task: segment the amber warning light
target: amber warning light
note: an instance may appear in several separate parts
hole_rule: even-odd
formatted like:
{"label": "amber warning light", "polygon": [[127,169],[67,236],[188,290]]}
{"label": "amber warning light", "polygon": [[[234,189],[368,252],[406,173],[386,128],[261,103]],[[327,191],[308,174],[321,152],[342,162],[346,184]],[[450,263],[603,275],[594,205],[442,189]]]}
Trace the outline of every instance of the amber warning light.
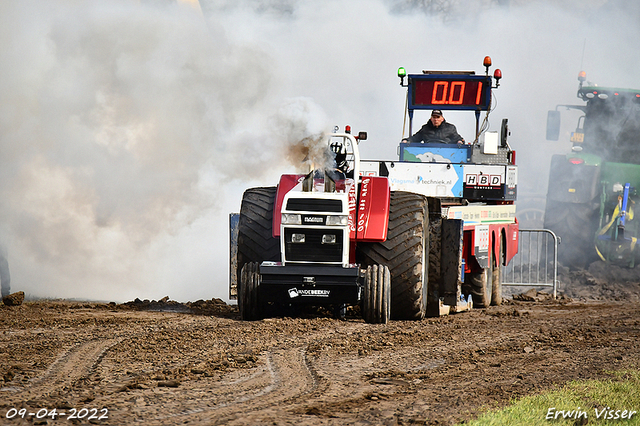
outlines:
{"label": "amber warning light", "polygon": [[485,56],[485,57],[483,61],[483,65],[485,68],[485,75],[488,75],[489,69],[489,68],[492,64],[492,60],[491,60],[490,56]]}

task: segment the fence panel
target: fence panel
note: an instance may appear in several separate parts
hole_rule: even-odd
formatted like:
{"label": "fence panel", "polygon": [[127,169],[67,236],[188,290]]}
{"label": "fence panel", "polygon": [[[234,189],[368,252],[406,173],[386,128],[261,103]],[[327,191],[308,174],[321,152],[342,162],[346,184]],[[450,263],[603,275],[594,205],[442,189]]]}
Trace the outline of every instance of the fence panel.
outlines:
{"label": "fence panel", "polygon": [[507,266],[502,268],[502,286],[511,286],[552,287],[554,299],[557,295],[558,280],[557,273],[557,260],[558,238],[552,231],[545,229],[535,229],[531,230],[521,229],[519,233],[519,247],[518,252]]}

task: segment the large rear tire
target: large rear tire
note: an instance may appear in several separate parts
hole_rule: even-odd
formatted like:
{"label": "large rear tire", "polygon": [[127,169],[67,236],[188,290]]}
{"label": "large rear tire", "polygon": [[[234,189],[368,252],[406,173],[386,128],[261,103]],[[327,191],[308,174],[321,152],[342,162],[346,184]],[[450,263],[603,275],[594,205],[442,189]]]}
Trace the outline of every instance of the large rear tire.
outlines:
{"label": "large rear tire", "polygon": [[390,285],[391,279],[388,266],[382,265],[372,265],[367,267],[365,278],[364,295],[364,303],[363,316],[366,322],[377,324],[386,324],[390,317]]}
{"label": "large rear tire", "polygon": [[426,197],[418,194],[396,191],[391,194],[388,232],[386,241],[377,243],[369,243],[359,244],[356,254],[359,262],[364,266],[379,265],[385,265],[389,268],[391,279],[391,319],[419,320],[425,317],[427,298],[428,242],[428,206]]}
{"label": "large rear tire", "polygon": [[600,209],[603,179],[601,166],[582,164],[572,164],[566,155],[555,154],[551,159],[549,179],[544,218],[544,228],[551,230],[560,238],[560,244],[558,248],[558,260],[565,266],[574,269],[583,269],[598,258],[594,241],[600,220]]}
{"label": "large rear tire", "polygon": [[599,204],[594,201],[586,203],[571,203],[548,200],[544,216],[544,228],[552,230],[562,240],[558,250],[558,260],[565,266],[577,269],[584,269],[592,262],[598,259],[596,253],[594,240],[597,228],[599,209]]}
{"label": "large rear tire", "polygon": [[251,262],[246,264],[245,264],[241,271],[241,283],[239,292],[238,303],[240,315],[243,320],[252,321],[262,319],[259,293],[260,281],[259,264],[256,262]]}
{"label": "large rear tire", "polygon": [[250,262],[275,261],[281,260],[279,239],[273,237],[273,215],[276,193],[276,187],[260,187],[247,189],[243,196],[238,226],[237,281],[241,286],[241,272],[244,265]]}

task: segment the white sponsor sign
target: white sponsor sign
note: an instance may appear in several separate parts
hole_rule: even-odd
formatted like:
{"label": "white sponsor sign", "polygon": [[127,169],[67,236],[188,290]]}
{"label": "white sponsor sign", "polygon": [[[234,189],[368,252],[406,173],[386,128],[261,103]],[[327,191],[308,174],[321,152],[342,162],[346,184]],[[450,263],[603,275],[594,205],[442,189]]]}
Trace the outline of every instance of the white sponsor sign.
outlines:
{"label": "white sponsor sign", "polygon": [[288,290],[289,298],[304,297],[330,297],[330,290],[320,289],[301,289],[293,288]]}

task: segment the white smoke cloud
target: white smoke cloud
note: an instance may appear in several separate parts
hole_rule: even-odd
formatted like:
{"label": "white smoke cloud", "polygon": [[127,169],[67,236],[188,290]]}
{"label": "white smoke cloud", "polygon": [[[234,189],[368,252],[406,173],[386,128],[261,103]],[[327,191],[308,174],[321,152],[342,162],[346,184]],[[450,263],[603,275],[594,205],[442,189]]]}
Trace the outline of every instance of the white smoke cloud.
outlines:
{"label": "white smoke cloud", "polygon": [[[147,257],[149,249],[161,241],[171,245],[171,238],[213,208],[220,188],[203,188],[202,172],[206,167],[229,162],[216,154],[226,143],[223,136],[234,129],[239,118],[258,106],[270,88],[270,75],[263,51],[228,41],[221,30],[190,8],[173,3],[160,7],[130,2],[25,2],[2,4],[2,32],[0,59],[2,70],[0,122],[3,185],[0,191],[3,202],[1,216],[13,274],[14,289],[24,289],[30,294],[57,297],[118,297],[129,289],[144,293],[163,277],[154,272],[163,259]],[[247,174],[242,161],[233,172]],[[228,156],[238,155],[238,149],[226,149]]]}
{"label": "white smoke cloud", "polygon": [[[505,76],[496,93],[497,106],[491,119],[494,131],[503,117],[511,119],[512,145],[518,150],[521,189],[545,193],[549,154],[566,150],[566,145],[544,141],[546,110],[574,101],[580,64],[601,85],[633,86],[639,59],[627,50],[638,39],[637,10],[631,14],[602,2],[543,2],[512,3],[509,8],[490,7],[448,20],[419,13],[394,13],[394,1],[201,1],[204,17],[190,7],[169,2],[28,0],[0,3],[0,160],[1,232],[9,251],[13,288],[37,296],[123,300],[169,296],[177,301],[227,296],[228,213],[238,210],[242,193],[248,186],[276,184],[279,173],[297,171],[288,154],[299,140],[315,140],[335,124],[369,132],[369,139],[360,146],[364,157],[394,159],[403,130],[404,93],[395,74],[399,65],[414,73],[426,69],[481,69],[482,58],[489,54]],[[475,124],[470,115],[445,113],[468,140]]]}

